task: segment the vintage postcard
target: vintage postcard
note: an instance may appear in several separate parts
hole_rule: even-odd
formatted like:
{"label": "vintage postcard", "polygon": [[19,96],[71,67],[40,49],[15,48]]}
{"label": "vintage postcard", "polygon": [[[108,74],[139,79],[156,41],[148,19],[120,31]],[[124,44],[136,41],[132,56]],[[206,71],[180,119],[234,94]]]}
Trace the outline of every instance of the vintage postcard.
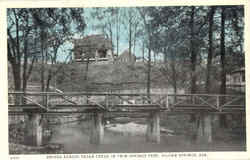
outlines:
{"label": "vintage postcard", "polygon": [[2,132],[2,139],[1,150],[5,159],[16,160],[53,159],[161,159],[165,160],[202,159],[249,159],[248,136],[249,111],[247,107],[249,94],[247,86],[249,79],[248,59],[247,53],[249,49],[249,5],[246,0],[232,1],[184,1],[95,1],[24,1],[1,1],[1,40],[0,45],[2,49],[1,60],[1,81],[3,89],[0,94],[3,111],[1,112]]}

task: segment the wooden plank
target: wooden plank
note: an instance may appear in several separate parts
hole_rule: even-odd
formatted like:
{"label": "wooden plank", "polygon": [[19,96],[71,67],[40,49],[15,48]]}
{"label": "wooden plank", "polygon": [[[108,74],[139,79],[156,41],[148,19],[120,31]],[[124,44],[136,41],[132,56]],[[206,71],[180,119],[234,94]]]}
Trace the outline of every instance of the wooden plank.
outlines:
{"label": "wooden plank", "polygon": [[17,115],[26,115],[26,113],[22,112],[8,111],[8,115],[10,116]]}
{"label": "wooden plank", "polygon": [[44,106],[33,100],[32,99],[25,96],[22,97],[29,101],[33,103],[37,106],[38,106],[43,109],[47,110],[48,109]]}
{"label": "wooden plank", "polygon": [[[134,105],[120,105],[110,108],[110,109],[118,111],[122,111],[122,109],[139,110],[165,110],[168,108],[160,108],[156,105],[148,105],[144,106]],[[88,104],[89,105],[57,105],[49,108],[50,110],[57,109],[96,109],[102,109],[96,105],[92,105]],[[207,107],[191,107],[187,106],[183,107],[184,106],[180,106],[176,107],[172,107],[170,113],[171,111],[188,110],[203,110],[212,111],[216,111],[215,109]],[[9,105],[9,110],[14,110],[31,109],[39,109],[39,107],[35,105],[31,104],[32,105]],[[223,107],[222,110],[245,110],[245,107],[227,106],[229,107]]]}
{"label": "wooden plank", "polygon": [[159,111],[161,110],[150,109],[148,110],[123,110],[125,111],[118,110],[110,111],[107,113],[147,113],[152,112]]}
{"label": "wooden plank", "polygon": [[[197,107],[210,108],[214,108],[209,106],[209,105],[195,104],[179,104],[177,105],[173,105],[173,107],[195,107],[193,108]],[[170,106],[171,106],[171,105],[170,104]]]}
{"label": "wooden plank", "polygon": [[[108,114],[107,116],[113,116],[111,115],[118,116],[147,116],[150,114],[146,113],[134,113],[134,114],[130,112],[128,113],[116,113]],[[106,115],[105,115],[105,116],[106,116]]]}
{"label": "wooden plank", "polygon": [[[55,112],[51,111],[53,112],[47,112],[41,113],[39,114],[46,115],[65,115],[76,114],[83,113],[87,114],[92,113],[95,111],[89,112],[91,111],[76,111],[72,112],[66,111],[59,111]],[[174,111],[168,112],[170,111],[164,111],[166,112],[161,112],[167,115],[180,115],[195,114],[200,112],[190,111]],[[243,114],[246,112],[244,111],[224,111],[220,112],[208,112],[211,114]],[[133,111],[135,112],[112,112],[112,114],[117,115],[121,114],[122,115],[129,115],[138,114],[138,115],[146,113],[150,113],[151,112],[146,112],[142,113],[141,111],[136,111],[138,112]],[[8,115],[25,115],[28,114],[20,111],[19,111],[10,111],[9,110]],[[207,111],[206,113],[208,113]]]}
{"label": "wooden plank", "polygon": [[[200,108],[196,107],[198,108],[184,107],[180,107],[178,108],[171,108],[171,111],[189,111],[187,110],[196,111],[201,111],[214,112],[218,111],[219,113],[219,110],[217,110],[210,108]],[[238,111],[236,110],[240,111],[244,111],[246,109],[244,108],[222,108],[221,112],[222,111]]]}
{"label": "wooden plank", "polygon": [[[71,113],[73,114],[76,113],[86,113],[101,112],[108,113],[117,114],[121,113],[122,114],[138,114],[150,112],[154,111],[156,110],[139,110],[123,111],[105,111],[101,110],[98,108],[90,108],[92,109],[88,109],[73,111],[75,110],[69,111],[71,110],[64,111],[66,110],[50,110],[46,112],[40,114],[64,114],[69,113],[67,114]],[[17,114],[24,113],[23,111],[10,111],[7,113],[14,115],[12,114]]]}
{"label": "wooden plank", "polygon": [[[145,93],[118,93],[100,92],[64,92],[63,95],[68,96],[81,96],[85,95],[94,96],[103,96],[107,95],[114,96],[146,96],[149,94]],[[156,93],[152,93],[151,96],[156,96],[160,95],[163,96],[167,96],[167,95],[171,97],[186,97],[191,96],[216,97],[216,96],[223,97],[239,97],[243,98],[246,96],[244,95],[235,95],[231,94],[226,95],[214,94],[168,94]],[[48,95],[58,95],[58,93],[54,92],[18,92],[10,92],[7,94],[12,95],[23,95],[21,94],[37,96]]]}
{"label": "wooden plank", "polygon": [[112,115],[110,116],[105,116],[105,118],[117,118],[122,117],[127,118],[125,117],[130,118],[146,118],[149,116],[147,115]]}
{"label": "wooden plank", "polygon": [[50,109],[58,109],[63,108],[61,109],[66,108],[66,109],[69,108],[87,108],[90,109],[88,108],[92,109],[90,108],[96,109],[101,108],[97,106],[99,105],[95,104],[83,104],[81,105],[55,105],[50,107]]}
{"label": "wooden plank", "polygon": [[32,108],[37,108],[39,107],[35,104],[30,104],[20,105],[10,104],[8,105],[9,109],[21,109],[25,108],[30,109],[28,108],[34,109]]}
{"label": "wooden plank", "polygon": [[88,99],[89,101],[95,104],[96,104],[96,106],[100,107],[98,108],[106,109],[105,106],[104,106],[101,104],[95,101],[92,101],[89,97]]}
{"label": "wooden plank", "polygon": [[[81,105],[68,104],[70,105],[66,104],[68,105],[59,105],[49,106],[49,109],[53,109],[68,108],[91,108],[95,109],[96,108],[101,108],[97,106],[99,105],[92,104],[94,105],[91,104]],[[33,104],[27,104],[23,105],[9,105],[9,108],[12,109],[21,109],[19,108],[24,109],[24,108],[29,109],[38,108],[37,105]]]}
{"label": "wooden plank", "polygon": [[[97,112],[97,110],[95,109],[91,110],[87,110],[75,111],[53,111],[43,112],[39,114],[46,114],[44,115],[49,114],[70,114],[85,113],[90,113]],[[25,112],[21,111],[8,111],[8,114],[13,115],[18,114],[16,115],[25,114]]]}
{"label": "wooden plank", "polygon": [[162,110],[158,107],[126,107],[122,108],[113,108],[109,111],[119,110],[117,111],[124,110]]}
{"label": "wooden plank", "polygon": [[[175,111],[167,112],[168,111],[164,112],[165,114],[170,115],[181,115],[185,114],[183,115],[190,114],[196,114],[200,112],[195,111]],[[221,111],[213,112],[209,112],[205,111],[205,113],[216,114],[214,115],[221,114],[243,114],[246,112],[244,111],[227,111],[219,112]],[[203,111],[199,111],[201,112]]]}
{"label": "wooden plank", "polygon": [[205,110],[218,111],[216,109],[207,107],[186,107],[180,106],[182,107],[175,107],[170,109],[175,110]]}
{"label": "wooden plank", "polygon": [[157,104],[118,104],[113,106],[115,109],[115,107],[118,108],[131,107],[138,108],[136,107],[141,108],[143,108],[141,107],[146,108],[151,108],[149,107],[159,108],[159,105]]}
{"label": "wooden plank", "polygon": [[222,109],[225,108],[245,108],[245,105],[225,105],[227,106],[223,106]]}
{"label": "wooden plank", "polygon": [[68,96],[64,96],[63,93],[56,91],[56,94],[57,92],[59,96],[68,102],[72,103],[72,104],[76,105],[78,104],[68,98]]}
{"label": "wooden plank", "polygon": [[[48,110],[49,109],[64,109],[69,108],[67,109],[74,108],[80,108],[93,109],[102,108],[97,105],[98,104],[93,104],[77,105],[70,104],[68,105],[59,105],[49,106]],[[121,104],[122,105],[116,105],[109,109],[122,108],[127,108],[144,109],[160,109],[158,105],[153,105],[151,104],[147,105],[129,104],[125,105]],[[33,104],[28,104],[24,105],[9,105],[9,108],[12,109],[33,109],[38,108],[37,105]]]}
{"label": "wooden plank", "polygon": [[243,109],[236,108],[232,109],[232,108],[228,109],[222,109],[221,112],[231,112],[244,111],[245,113],[245,109],[241,108]]}

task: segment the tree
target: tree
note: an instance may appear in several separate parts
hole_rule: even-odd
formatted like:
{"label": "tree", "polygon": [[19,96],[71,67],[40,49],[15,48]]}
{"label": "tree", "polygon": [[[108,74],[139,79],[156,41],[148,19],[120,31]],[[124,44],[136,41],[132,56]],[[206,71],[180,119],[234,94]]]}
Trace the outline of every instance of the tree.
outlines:
{"label": "tree", "polygon": [[119,51],[119,47],[120,35],[121,31],[120,33],[121,27],[121,19],[120,8],[116,8],[115,11],[116,9],[116,17],[115,15],[116,23],[116,53],[118,57]]}
{"label": "tree", "polygon": [[191,34],[190,41],[190,46],[191,58],[190,56],[191,60],[191,93],[193,93],[193,95],[196,91],[196,79],[197,81],[196,73],[196,69],[197,53],[195,51],[195,46],[194,42],[195,40],[194,21],[195,7],[193,6],[191,7],[190,24],[190,36]]}
{"label": "tree", "polygon": [[225,60],[225,7],[221,7],[221,36],[220,34],[221,40],[220,44],[221,50],[220,54],[221,60],[220,58],[221,66],[221,82],[220,93],[222,94],[226,94],[226,77]]}
{"label": "tree", "polygon": [[[7,30],[8,36],[8,60],[10,63],[12,67],[13,74],[14,80],[14,87],[16,91],[25,91],[26,89],[27,82],[29,78],[32,71],[33,65],[36,58],[37,53],[36,48],[37,41],[31,41],[30,38],[36,39],[37,33],[36,35],[36,31],[34,28],[35,25],[31,22],[30,23],[30,19],[32,19],[32,15],[25,9],[9,9],[7,10],[8,16],[8,20],[7,18],[8,26]],[[31,64],[27,63],[31,62]],[[22,75],[21,77],[21,73],[23,73]]]}
{"label": "tree", "polygon": [[151,57],[152,41],[152,36],[153,32],[152,27],[149,21],[147,21],[147,15],[148,9],[146,8],[138,8],[138,10],[140,14],[143,21],[144,29],[145,27],[146,39],[146,44],[148,51],[147,69],[147,95],[149,99],[150,97],[151,81]]}
{"label": "tree", "polygon": [[138,10],[134,7],[130,7],[128,8],[124,8],[121,10],[121,14],[122,14],[124,18],[122,22],[123,25],[126,32],[128,44],[128,48],[130,55],[130,57],[131,59],[132,49],[135,55],[136,49],[136,44],[137,40],[141,37],[142,34],[141,34],[145,28],[143,19],[140,14]]}
{"label": "tree", "polygon": [[[41,87],[42,91],[48,90],[49,88],[49,84],[52,77],[52,70],[48,68],[47,80],[45,83],[45,73],[44,66],[48,64],[48,62],[50,62],[52,66],[56,61],[57,53],[60,46],[66,41],[70,40],[70,36],[71,38],[75,31],[81,32],[82,34],[85,26],[85,22],[83,18],[83,9],[34,9],[33,13],[35,18],[34,18],[36,23],[38,24],[38,27],[40,31],[41,45],[42,62],[41,69]],[[76,25],[75,28],[71,26],[73,22]],[[52,49],[54,53],[53,54],[49,53]],[[53,40],[55,45],[51,45],[49,44],[53,44]],[[47,86],[46,88],[44,87]]]}
{"label": "tree", "polygon": [[213,19],[215,12],[216,7],[212,6],[210,7],[209,16],[209,31],[208,35],[209,39],[208,42],[209,40],[209,49],[207,59],[207,65],[206,82],[206,92],[209,93],[210,93],[211,83],[211,68],[213,53],[213,23],[214,23]]}
{"label": "tree", "polygon": [[[112,48],[112,53],[114,56],[114,50],[113,46],[114,44],[114,40],[115,38],[117,42],[116,43],[118,44],[119,39],[119,33],[118,33],[120,28],[119,23],[119,8],[116,8],[111,7],[107,8],[94,8],[91,13],[91,16],[98,21],[97,22],[93,24],[95,29],[97,29],[101,30],[102,34],[106,36],[106,38],[110,39],[111,40]],[[116,33],[116,38],[115,35],[115,31]],[[119,46],[117,44],[117,47]]]}
{"label": "tree", "polygon": [[[30,75],[32,71],[33,62],[42,61],[41,70],[41,87],[44,92],[45,85],[44,80],[45,80],[44,73],[45,71],[44,64],[51,60],[48,53],[51,46],[48,45],[48,39],[51,40],[51,36],[55,36],[63,35],[66,37],[71,35],[75,31],[82,32],[85,26],[85,23],[83,17],[83,9],[76,9],[58,8],[50,9],[52,8],[34,9],[8,9],[8,26],[7,30],[8,34],[8,61],[11,63],[12,67],[15,85],[15,90],[20,91],[21,89],[25,92],[27,83]],[[23,66],[23,70],[21,70],[21,66]],[[21,78],[21,73],[24,75]],[[28,63],[31,62],[31,65]],[[21,86],[22,80],[23,82]],[[49,82],[50,80],[46,81]]]}
{"label": "tree", "polygon": [[159,67],[161,74],[165,77],[166,81],[166,86],[169,87],[169,85],[173,87],[175,93],[177,93],[177,88],[182,88],[185,80],[186,79],[179,76],[184,73],[185,68],[182,64],[187,57],[188,53],[187,52],[187,41],[185,40],[186,32],[184,32],[180,21],[176,21],[176,19],[183,20],[183,14],[182,12],[183,8],[177,7],[151,7],[147,9],[147,17],[148,15],[150,20],[149,22],[153,31],[152,33],[151,47],[155,55],[159,54],[163,54],[163,60],[164,64]]}

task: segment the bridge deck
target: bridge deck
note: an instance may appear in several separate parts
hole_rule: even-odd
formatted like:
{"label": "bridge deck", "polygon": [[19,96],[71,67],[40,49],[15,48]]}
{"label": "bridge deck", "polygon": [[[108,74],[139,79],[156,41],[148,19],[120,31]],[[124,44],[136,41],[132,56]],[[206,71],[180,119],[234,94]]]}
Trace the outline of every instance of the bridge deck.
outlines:
{"label": "bridge deck", "polygon": [[[46,111],[44,110],[40,110],[45,114],[54,114],[59,113],[57,114],[72,113],[88,113],[102,111],[102,112],[119,113],[123,112],[134,113],[148,112],[160,110],[171,114],[188,113],[206,112],[215,113],[228,113],[245,112],[245,108],[237,106],[229,106],[224,108],[220,111],[217,110],[208,106],[203,105],[197,106],[186,105],[176,106],[175,107],[170,109],[164,108],[159,108],[159,106],[155,105],[117,105],[107,110],[101,108],[97,105],[69,105],[71,106],[65,105],[58,105],[50,108]],[[15,105],[9,105],[9,113],[12,114],[20,112],[28,112],[38,108],[40,108],[35,105],[21,105],[23,106]]]}
{"label": "bridge deck", "polygon": [[146,94],[136,94],[98,93],[55,93],[47,92],[29,93],[15,92],[13,93],[9,93],[9,114],[14,114],[20,112],[27,112],[31,111],[36,112],[45,112],[42,114],[79,113],[88,113],[100,111],[105,112],[110,112],[114,113],[119,112],[126,112],[130,113],[135,112],[141,112],[162,111],[173,114],[203,112],[220,113],[232,113],[245,112],[245,95],[220,95],[198,94],[182,94],[178,95],[170,94],[151,94],[150,96],[146,96]]}

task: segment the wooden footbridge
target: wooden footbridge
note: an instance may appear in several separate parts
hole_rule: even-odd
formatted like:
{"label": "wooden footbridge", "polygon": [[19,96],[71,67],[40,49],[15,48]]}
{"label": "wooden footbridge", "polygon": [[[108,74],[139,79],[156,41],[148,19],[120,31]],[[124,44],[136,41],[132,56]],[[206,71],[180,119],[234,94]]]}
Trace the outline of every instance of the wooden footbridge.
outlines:
{"label": "wooden footbridge", "polygon": [[27,93],[19,92],[13,92],[8,94],[9,102],[9,115],[28,115],[25,121],[27,129],[26,137],[34,140],[36,146],[42,144],[42,133],[43,128],[41,123],[43,115],[54,115],[82,113],[92,113],[92,127],[90,137],[90,143],[99,144],[103,142],[104,132],[104,120],[106,116],[113,117],[125,116],[138,117],[143,117],[147,118],[147,124],[146,139],[151,142],[160,143],[160,112],[166,112],[168,114],[204,114],[203,124],[204,132],[200,136],[205,136],[208,141],[211,141],[211,133],[212,127],[210,114],[224,114],[245,113],[245,95],[221,95],[199,94],[133,94],[111,93],[103,93],[83,92],[71,93],[49,92],[31,92]]}

